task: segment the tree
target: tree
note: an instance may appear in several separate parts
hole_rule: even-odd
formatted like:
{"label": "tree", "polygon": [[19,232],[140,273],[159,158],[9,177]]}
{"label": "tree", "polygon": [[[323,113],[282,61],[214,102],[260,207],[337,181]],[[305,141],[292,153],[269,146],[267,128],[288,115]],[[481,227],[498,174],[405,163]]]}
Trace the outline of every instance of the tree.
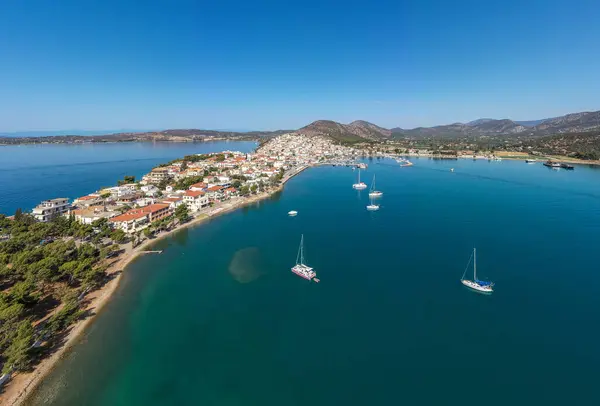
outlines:
{"label": "tree", "polygon": [[249,187],[247,185],[243,185],[240,190],[240,192],[241,196],[245,196],[249,195],[250,191]]}
{"label": "tree", "polygon": [[153,232],[151,228],[152,227],[147,227],[143,229],[143,233],[146,238],[152,238],[153,236]]}
{"label": "tree", "polygon": [[189,211],[187,205],[183,204],[180,204],[176,209],[174,213],[174,216],[178,219],[180,223],[184,223],[188,221],[190,217],[189,215]]}
{"label": "tree", "polygon": [[121,185],[133,183],[135,182],[135,176],[124,176],[124,178],[123,180],[119,180],[117,184],[120,186]]}
{"label": "tree", "polygon": [[34,331],[30,319],[25,319],[18,323],[16,330],[10,344],[3,355],[6,359],[3,372],[6,372],[12,368],[19,370],[25,370],[29,365],[31,360],[30,351],[31,346],[34,340]]}
{"label": "tree", "polygon": [[111,233],[110,238],[117,243],[121,244],[127,242],[127,237],[126,233],[122,230],[120,229],[116,229],[118,230],[115,230]]}
{"label": "tree", "polygon": [[253,194],[257,192],[258,188],[259,187],[255,184],[253,184],[250,188],[250,190]]}
{"label": "tree", "polygon": [[187,161],[184,160],[181,165],[180,169],[182,170],[180,171],[185,171],[188,167]]}
{"label": "tree", "polygon": [[241,182],[239,180],[235,180],[232,184],[232,188],[233,187],[237,189],[239,189],[241,186]]}

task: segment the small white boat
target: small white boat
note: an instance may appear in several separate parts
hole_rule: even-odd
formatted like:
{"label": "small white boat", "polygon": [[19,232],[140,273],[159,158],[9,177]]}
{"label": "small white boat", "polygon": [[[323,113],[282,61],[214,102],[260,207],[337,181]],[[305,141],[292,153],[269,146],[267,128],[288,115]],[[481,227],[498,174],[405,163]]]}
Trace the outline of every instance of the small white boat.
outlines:
{"label": "small white boat", "polygon": [[373,177],[373,180],[369,194],[369,197],[374,198],[380,197],[384,194],[380,191],[377,191],[375,188],[375,174]]}
{"label": "small white boat", "polygon": [[452,168],[451,167],[450,172],[454,172],[454,168]]}
{"label": "small white boat", "polygon": [[524,161],[528,164],[534,164],[538,161],[534,159],[527,159]]}
{"label": "small white boat", "polygon": [[293,216],[292,217],[297,215],[298,213],[297,211],[293,210],[291,211],[289,211],[288,214],[289,216]]}
{"label": "small white boat", "polygon": [[361,182],[360,179],[360,169],[359,167],[358,174],[358,182],[354,184],[353,185],[352,187],[357,190],[362,190],[368,187],[367,186],[364,182]]}
{"label": "small white boat", "polygon": [[[461,278],[461,283],[466,286],[470,288],[479,292],[488,293],[492,293],[494,284],[493,282],[481,281],[477,279],[476,274],[476,250],[474,247],[473,253]],[[466,271],[467,273],[468,266],[472,258],[474,266],[473,268],[474,270],[474,280],[469,280],[465,279]]]}
{"label": "small white boat", "polygon": [[380,206],[376,204],[373,203],[373,199],[371,197],[370,202],[370,204],[366,206],[367,210],[370,211],[375,211],[379,210]]}

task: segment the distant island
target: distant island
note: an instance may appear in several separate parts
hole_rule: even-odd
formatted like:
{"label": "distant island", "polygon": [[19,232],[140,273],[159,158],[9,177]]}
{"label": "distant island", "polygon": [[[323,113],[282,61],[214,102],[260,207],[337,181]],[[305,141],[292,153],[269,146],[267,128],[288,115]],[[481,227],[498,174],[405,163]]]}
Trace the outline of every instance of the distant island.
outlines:
{"label": "distant island", "polygon": [[258,131],[242,132],[193,129],[178,129],[144,132],[128,132],[99,135],[66,135],[35,137],[0,137],[0,145],[95,143],[120,142],[197,142],[217,140],[251,140],[263,143],[282,134],[295,132],[309,136],[324,136],[339,144],[371,148],[375,145],[380,145],[388,151],[426,150],[433,154],[459,155],[463,151],[500,153],[517,157],[528,155],[537,155],[557,156],[567,159],[594,161],[600,160],[600,111],[575,113],[542,120],[519,121],[486,118],[464,123],[409,129],[397,128],[387,129],[362,120],[344,124],[329,120],[319,120],[297,130]]}

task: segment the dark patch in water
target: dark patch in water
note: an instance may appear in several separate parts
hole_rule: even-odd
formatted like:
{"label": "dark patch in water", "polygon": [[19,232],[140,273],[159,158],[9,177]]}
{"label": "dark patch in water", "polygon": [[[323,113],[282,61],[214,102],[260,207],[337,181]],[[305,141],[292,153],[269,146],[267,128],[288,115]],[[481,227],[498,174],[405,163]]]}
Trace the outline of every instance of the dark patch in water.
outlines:
{"label": "dark patch in water", "polygon": [[257,279],[264,274],[265,264],[258,248],[256,247],[248,247],[237,251],[232,258],[228,269],[233,278],[240,283],[249,283]]}

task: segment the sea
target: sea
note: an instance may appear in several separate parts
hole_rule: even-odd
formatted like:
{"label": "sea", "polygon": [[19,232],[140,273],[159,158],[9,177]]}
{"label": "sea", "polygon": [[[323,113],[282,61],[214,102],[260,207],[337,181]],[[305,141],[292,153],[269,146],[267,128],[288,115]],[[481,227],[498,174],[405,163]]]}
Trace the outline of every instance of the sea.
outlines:
{"label": "sea", "polygon": [[[162,254],[140,257],[125,269],[118,291],[80,340],[34,394],[28,405],[216,405],[220,406],[443,405],[600,405],[600,393],[596,389],[600,356],[600,280],[598,246],[600,231],[600,169],[578,165],[573,172],[513,161],[436,160],[413,157],[414,167],[401,167],[392,159],[370,160],[361,177],[369,186],[374,175],[383,194],[378,212],[367,212],[368,190],[352,190],[358,172],[346,167],[312,167],[289,181],[283,191],[266,200],[182,230],[155,244]],[[495,282],[495,293],[483,296],[460,284],[463,273],[472,278],[471,252],[477,247],[477,277]],[[306,281],[289,271],[296,262],[300,237],[304,235],[305,261],[316,270],[320,283]],[[298,210],[297,217],[287,217],[289,210]]]}
{"label": "sea", "polygon": [[138,179],[157,165],[190,154],[235,150],[242,152],[251,152],[256,146],[256,142],[239,142],[215,141],[211,142],[177,143],[157,142],[62,144],[41,144],[6,146],[0,146],[0,214],[12,215],[18,207],[28,212],[43,200],[61,197],[73,199],[96,191],[103,187],[116,185],[117,181],[128,175],[132,175]]}

